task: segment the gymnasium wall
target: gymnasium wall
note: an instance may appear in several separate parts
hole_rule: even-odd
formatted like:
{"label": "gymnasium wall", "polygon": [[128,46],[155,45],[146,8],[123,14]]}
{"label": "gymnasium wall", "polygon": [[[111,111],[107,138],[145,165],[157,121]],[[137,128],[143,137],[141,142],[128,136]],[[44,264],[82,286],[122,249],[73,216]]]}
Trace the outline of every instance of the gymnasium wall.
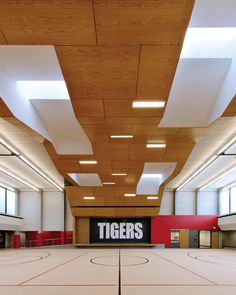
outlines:
{"label": "gymnasium wall", "polygon": [[195,191],[180,191],[175,193],[172,191],[166,191],[163,195],[160,211],[160,215],[173,215],[171,214],[180,215],[218,215],[218,204],[217,191],[208,191],[200,192],[196,193]]}
{"label": "gymnasium wall", "polygon": [[217,215],[185,215],[173,216],[163,215],[161,216],[157,216],[151,219],[151,243],[156,244],[163,244],[167,247],[170,247],[170,243],[171,231],[173,229],[208,230],[218,230],[217,219]]}
{"label": "gymnasium wall", "polygon": [[23,226],[21,229],[21,231],[71,231],[73,226],[72,217],[68,202],[66,202],[65,217],[64,221],[64,194],[61,192],[51,191],[35,192],[21,191],[19,194],[19,215],[24,218]]}

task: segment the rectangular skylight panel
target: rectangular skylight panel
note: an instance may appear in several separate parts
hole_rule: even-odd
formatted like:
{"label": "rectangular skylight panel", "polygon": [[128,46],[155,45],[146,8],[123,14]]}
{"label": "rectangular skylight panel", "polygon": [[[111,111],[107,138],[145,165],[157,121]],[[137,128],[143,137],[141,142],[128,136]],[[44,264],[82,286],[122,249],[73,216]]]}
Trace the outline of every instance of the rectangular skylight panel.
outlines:
{"label": "rectangular skylight panel", "polygon": [[17,84],[22,95],[27,99],[66,99],[66,100],[70,99],[65,81],[17,81]]}

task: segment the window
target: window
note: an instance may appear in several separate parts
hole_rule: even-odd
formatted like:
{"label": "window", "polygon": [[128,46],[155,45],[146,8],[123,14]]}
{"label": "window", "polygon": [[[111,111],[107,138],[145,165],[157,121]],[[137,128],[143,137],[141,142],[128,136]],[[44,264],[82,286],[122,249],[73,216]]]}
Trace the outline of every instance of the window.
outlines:
{"label": "window", "polygon": [[14,191],[9,190],[3,187],[0,187],[0,213],[12,215],[16,215],[16,192]]}
{"label": "window", "polygon": [[15,215],[16,213],[16,193],[12,191],[8,190],[7,191],[7,211],[6,213],[11,215]]}
{"label": "window", "polygon": [[234,188],[231,188],[230,197],[231,195],[231,204],[230,208],[231,206],[230,210],[231,208],[231,213],[235,213],[236,211],[236,187],[232,187]]}
{"label": "window", "polygon": [[222,191],[220,193],[219,203],[220,207],[219,205],[220,213],[219,211],[220,215],[222,215],[229,214],[230,212],[230,208],[229,204],[230,206],[229,197],[229,188],[228,190]]}
{"label": "window", "polygon": [[5,213],[5,205],[6,203],[5,200],[6,202],[5,197],[5,192],[6,190],[4,188],[0,187],[0,213]]}

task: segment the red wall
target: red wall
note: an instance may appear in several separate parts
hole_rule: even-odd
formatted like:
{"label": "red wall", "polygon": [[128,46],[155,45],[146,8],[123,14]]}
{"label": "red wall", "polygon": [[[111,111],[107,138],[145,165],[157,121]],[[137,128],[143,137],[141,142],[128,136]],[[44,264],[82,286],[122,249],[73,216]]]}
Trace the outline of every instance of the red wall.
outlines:
{"label": "red wall", "polygon": [[[26,245],[29,246],[33,247],[38,246],[43,246],[47,245],[48,246],[53,245],[57,245],[68,244],[72,243],[73,232],[71,231],[65,231],[67,232],[61,231],[44,231],[40,233],[36,231],[31,231],[33,232],[26,232]],[[31,242],[31,243],[28,242],[32,241]]]}
{"label": "red wall", "polygon": [[156,244],[165,244],[166,247],[170,247],[170,235],[171,229],[187,229],[208,230],[219,229],[217,221],[217,216],[213,215],[175,215],[161,215],[155,217],[151,219],[151,243]]}

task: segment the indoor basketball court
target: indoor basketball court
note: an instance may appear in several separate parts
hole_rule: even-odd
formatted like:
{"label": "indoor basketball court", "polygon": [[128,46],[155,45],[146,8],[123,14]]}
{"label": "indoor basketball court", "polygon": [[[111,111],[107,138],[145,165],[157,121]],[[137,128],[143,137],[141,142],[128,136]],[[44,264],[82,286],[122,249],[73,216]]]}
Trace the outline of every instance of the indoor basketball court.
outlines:
{"label": "indoor basketball court", "polygon": [[0,253],[0,290],[2,294],[14,294],[18,295],[27,294],[34,294],[41,295],[46,294],[93,295],[116,295],[167,294],[165,295],[187,293],[192,295],[199,294],[232,295],[236,292],[235,271],[236,263],[235,250],[175,249],[147,249],[143,248],[121,249],[76,249],[70,248],[66,249],[60,248],[56,249],[44,248],[43,249],[17,250],[5,250]]}

